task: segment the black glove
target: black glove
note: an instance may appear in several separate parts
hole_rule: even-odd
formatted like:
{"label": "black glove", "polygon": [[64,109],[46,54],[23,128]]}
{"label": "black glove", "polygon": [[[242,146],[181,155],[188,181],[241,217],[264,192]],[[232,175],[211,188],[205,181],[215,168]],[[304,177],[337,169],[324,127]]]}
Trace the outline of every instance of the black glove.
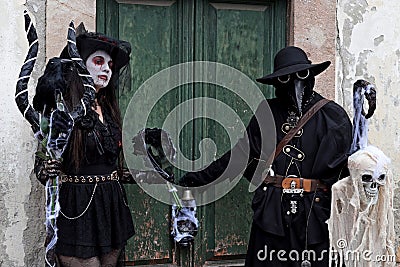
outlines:
{"label": "black glove", "polygon": [[[353,85],[353,94],[358,94],[361,98],[365,96],[366,100],[368,101],[368,109],[367,113],[364,111],[363,106],[361,111],[367,120],[368,119],[373,115],[376,108],[376,90],[374,86],[369,82],[361,79],[356,81]],[[365,88],[364,96],[362,95],[361,94],[361,90]],[[355,97],[353,101],[357,100]]]}
{"label": "black glove", "polygon": [[118,175],[121,182],[125,184],[135,184],[136,182],[133,177],[130,171],[126,168],[121,168],[123,169],[118,170]]}
{"label": "black glove", "polygon": [[46,161],[45,162],[44,170],[45,175],[47,175],[49,179],[53,179],[60,175],[61,169],[61,162],[57,160],[48,160]]}
{"label": "black glove", "polygon": [[61,171],[61,162],[57,160],[44,160],[38,157],[36,157],[35,162],[35,168],[34,168],[36,175],[37,179],[44,185],[45,185],[48,179],[53,179],[60,175]]}
{"label": "black glove", "polygon": [[52,114],[50,121],[50,125],[51,129],[50,130],[49,137],[48,146],[53,153],[61,158],[62,153],[66,146],[73,127],[73,121],[69,114],[65,111],[55,110]]}
{"label": "black glove", "polygon": [[195,180],[194,182],[193,179],[191,179],[190,175],[187,174],[183,176],[179,179],[178,184],[183,187],[192,187],[196,186]]}

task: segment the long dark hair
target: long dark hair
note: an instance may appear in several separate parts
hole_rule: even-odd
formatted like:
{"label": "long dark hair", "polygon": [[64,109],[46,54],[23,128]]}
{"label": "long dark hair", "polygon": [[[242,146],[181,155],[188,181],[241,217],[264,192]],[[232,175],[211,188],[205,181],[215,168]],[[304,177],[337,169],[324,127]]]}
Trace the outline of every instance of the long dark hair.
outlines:
{"label": "long dark hair", "polygon": [[[122,125],[121,116],[116,94],[116,82],[118,75],[114,73],[113,69],[113,74],[107,87],[101,88],[96,95],[97,100],[102,109],[102,113],[107,112],[113,121],[121,131]],[[84,143],[86,131],[76,125],[70,138],[68,148],[65,156],[68,160],[68,162],[64,162],[64,172],[68,173],[70,171],[77,172],[84,158],[85,149],[85,145]],[[64,100],[68,110],[72,110],[80,101],[83,95],[84,89],[82,82],[75,68],[71,68],[69,72],[65,74],[65,78],[68,90],[64,96]]]}

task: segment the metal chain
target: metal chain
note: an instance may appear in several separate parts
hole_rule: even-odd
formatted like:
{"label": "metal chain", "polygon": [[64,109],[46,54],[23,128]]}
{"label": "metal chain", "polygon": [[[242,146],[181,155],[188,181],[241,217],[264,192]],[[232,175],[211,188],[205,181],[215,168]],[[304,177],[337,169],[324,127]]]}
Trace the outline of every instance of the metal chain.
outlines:
{"label": "metal chain", "polygon": [[[87,211],[89,207],[90,206],[94,196],[98,183],[96,183],[94,188],[90,199],[87,206],[86,207],[82,213],[77,216],[73,217],[70,217],[64,214],[60,208],[60,213],[67,219],[71,220],[75,220],[83,216]],[[124,197],[122,187],[118,180],[117,182],[120,188],[122,194],[122,198],[125,205],[126,206],[128,207],[128,204],[126,202]]]}
{"label": "metal chain", "polygon": [[83,216],[85,214],[89,207],[92,201],[98,184],[97,185],[97,181],[96,183],[93,190],[91,197],[88,204],[84,210],[80,215],[73,217],[66,216],[61,210],[60,208],[60,213],[66,218],[70,220],[74,220],[79,218]]}
{"label": "metal chain", "polygon": [[123,201],[126,207],[129,207],[125,200],[124,193],[124,192],[121,185],[119,181],[117,179],[117,182],[120,188],[122,196]]}

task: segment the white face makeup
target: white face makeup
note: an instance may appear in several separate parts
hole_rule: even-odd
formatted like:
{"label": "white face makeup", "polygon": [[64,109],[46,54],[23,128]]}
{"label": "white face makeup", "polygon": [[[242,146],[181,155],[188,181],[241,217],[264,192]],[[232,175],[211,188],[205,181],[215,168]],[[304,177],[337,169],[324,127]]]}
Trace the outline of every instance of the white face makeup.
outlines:
{"label": "white face makeup", "polygon": [[89,72],[93,79],[96,90],[98,90],[107,86],[110,80],[112,74],[112,70],[111,70],[113,62],[109,54],[104,51],[98,50],[89,56],[86,61],[86,66]]}

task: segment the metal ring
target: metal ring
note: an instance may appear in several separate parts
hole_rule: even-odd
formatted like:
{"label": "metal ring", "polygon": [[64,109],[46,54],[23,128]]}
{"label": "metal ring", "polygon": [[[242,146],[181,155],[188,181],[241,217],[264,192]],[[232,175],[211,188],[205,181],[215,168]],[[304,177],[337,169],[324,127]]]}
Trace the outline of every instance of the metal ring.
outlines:
{"label": "metal ring", "polygon": [[286,77],[284,76],[279,76],[277,77],[278,81],[282,83],[283,84],[285,84],[289,82],[291,77],[290,78],[290,74],[287,75],[287,80],[282,80],[282,77]]}
{"label": "metal ring", "polygon": [[300,79],[303,80],[309,77],[310,73],[309,69],[306,69],[307,73],[305,76],[303,76],[299,75],[299,72],[296,72],[296,76]]}

